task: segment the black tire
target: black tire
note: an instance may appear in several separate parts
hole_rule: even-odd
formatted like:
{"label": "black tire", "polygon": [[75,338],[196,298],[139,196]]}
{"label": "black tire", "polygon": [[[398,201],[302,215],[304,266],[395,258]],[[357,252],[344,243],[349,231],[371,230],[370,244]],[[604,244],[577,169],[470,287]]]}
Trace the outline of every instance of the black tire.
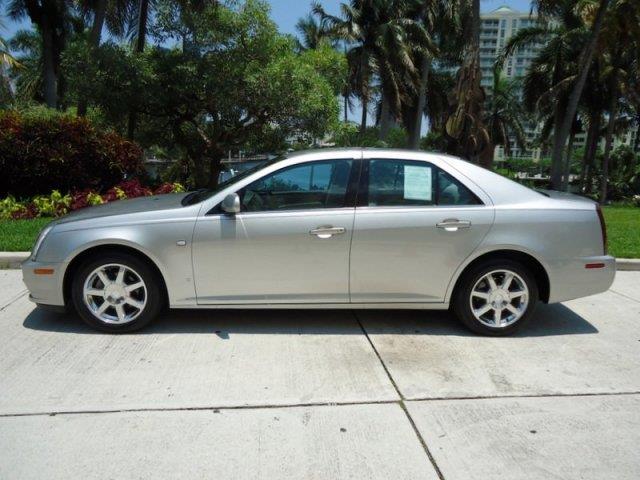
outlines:
{"label": "black tire", "polygon": [[[482,262],[464,273],[456,289],[451,307],[456,316],[464,325],[475,333],[491,336],[505,336],[513,333],[524,325],[531,318],[539,297],[538,287],[534,277],[528,269],[517,261],[493,259]],[[515,273],[522,279],[528,290],[528,301],[523,314],[514,322],[504,327],[493,327],[481,322],[473,313],[470,299],[473,288],[485,275],[496,270],[503,270]],[[481,319],[486,319],[481,314]]]}
{"label": "black tire", "polygon": [[[162,280],[153,268],[145,261],[131,254],[118,252],[111,252],[98,255],[83,262],[75,272],[72,279],[71,294],[73,304],[76,311],[85,323],[94,328],[107,333],[121,333],[130,332],[141,329],[157,317],[166,303]],[[125,266],[134,271],[145,284],[146,292],[146,302],[133,319],[124,323],[108,323],[95,316],[85,302],[83,293],[85,281],[96,269],[108,264],[117,264]]]}

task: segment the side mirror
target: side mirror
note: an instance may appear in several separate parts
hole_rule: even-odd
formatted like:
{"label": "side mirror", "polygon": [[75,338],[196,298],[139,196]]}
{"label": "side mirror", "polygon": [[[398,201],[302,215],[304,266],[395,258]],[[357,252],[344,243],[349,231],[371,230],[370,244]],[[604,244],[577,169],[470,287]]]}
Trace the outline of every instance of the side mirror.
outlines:
{"label": "side mirror", "polygon": [[226,213],[231,214],[235,214],[241,212],[241,205],[240,198],[237,193],[231,193],[226,196],[223,200],[221,204],[221,209]]}

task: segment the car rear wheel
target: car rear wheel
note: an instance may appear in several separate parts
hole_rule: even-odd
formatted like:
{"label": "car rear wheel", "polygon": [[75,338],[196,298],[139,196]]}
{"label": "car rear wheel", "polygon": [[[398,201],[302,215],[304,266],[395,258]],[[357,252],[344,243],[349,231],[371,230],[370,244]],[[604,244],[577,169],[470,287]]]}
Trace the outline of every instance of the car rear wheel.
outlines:
{"label": "car rear wheel", "polygon": [[539,297],[537,285],[533,276],[526,267],[519,263],[511,260],[490,260],[477,265],[464,275],[456,292],[452,306],[455,314],[468,328],[477,333],[488,335],[499,336],[511,334],[518,329],[530,319]]}
{"label": "car rear wheel", "polygon": [[155,272],[147,263],[132,255],[124,253],[109,253],[86,261],[78,268],[72,282],[72,298],[75,309],[84,321],[94,328],[111,333],[130,332],[144,327],[158,315],[163,305],[163,297],[160,280]]}

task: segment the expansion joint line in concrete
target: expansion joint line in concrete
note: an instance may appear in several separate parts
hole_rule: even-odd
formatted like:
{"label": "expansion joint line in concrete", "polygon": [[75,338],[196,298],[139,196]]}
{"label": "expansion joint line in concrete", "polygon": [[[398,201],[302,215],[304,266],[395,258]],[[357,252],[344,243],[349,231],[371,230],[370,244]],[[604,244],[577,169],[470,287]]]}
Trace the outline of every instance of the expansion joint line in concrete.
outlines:
{"label": "expansion joint line in concrete", "polygon": [[385,372],[390,382],[393,386],[400,400],[398,403],[402,409],[432,466],[440,480],[444,480],[444,477],[441,471],[429,449],[423,437],[418,429],[405,404],[405,399],[402,393],[396,383],[384,361],[376,348],[359,318],[356,312],[352,311],[355,318],[369,344],[377,357]]}

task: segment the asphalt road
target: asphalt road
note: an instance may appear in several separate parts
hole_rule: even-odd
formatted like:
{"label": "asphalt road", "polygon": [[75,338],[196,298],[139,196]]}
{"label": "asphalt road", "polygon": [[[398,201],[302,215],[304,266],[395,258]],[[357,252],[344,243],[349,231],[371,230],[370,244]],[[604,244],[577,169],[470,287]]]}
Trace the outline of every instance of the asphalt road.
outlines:
{"label": "asphalt road", "polygon": [[375,311],[193,311],[168,313],[143,333],[116,336],[94,333],[76,318],[38,311],[27,299],[18,270],[0,272],[0,479],[69,478],[359,479],[634,479],[640,475],[640,272],[619,272],[610,292],[558,305],[540,305],[531,324],[513,338],[484,338],[470,334],[445,312]]}

